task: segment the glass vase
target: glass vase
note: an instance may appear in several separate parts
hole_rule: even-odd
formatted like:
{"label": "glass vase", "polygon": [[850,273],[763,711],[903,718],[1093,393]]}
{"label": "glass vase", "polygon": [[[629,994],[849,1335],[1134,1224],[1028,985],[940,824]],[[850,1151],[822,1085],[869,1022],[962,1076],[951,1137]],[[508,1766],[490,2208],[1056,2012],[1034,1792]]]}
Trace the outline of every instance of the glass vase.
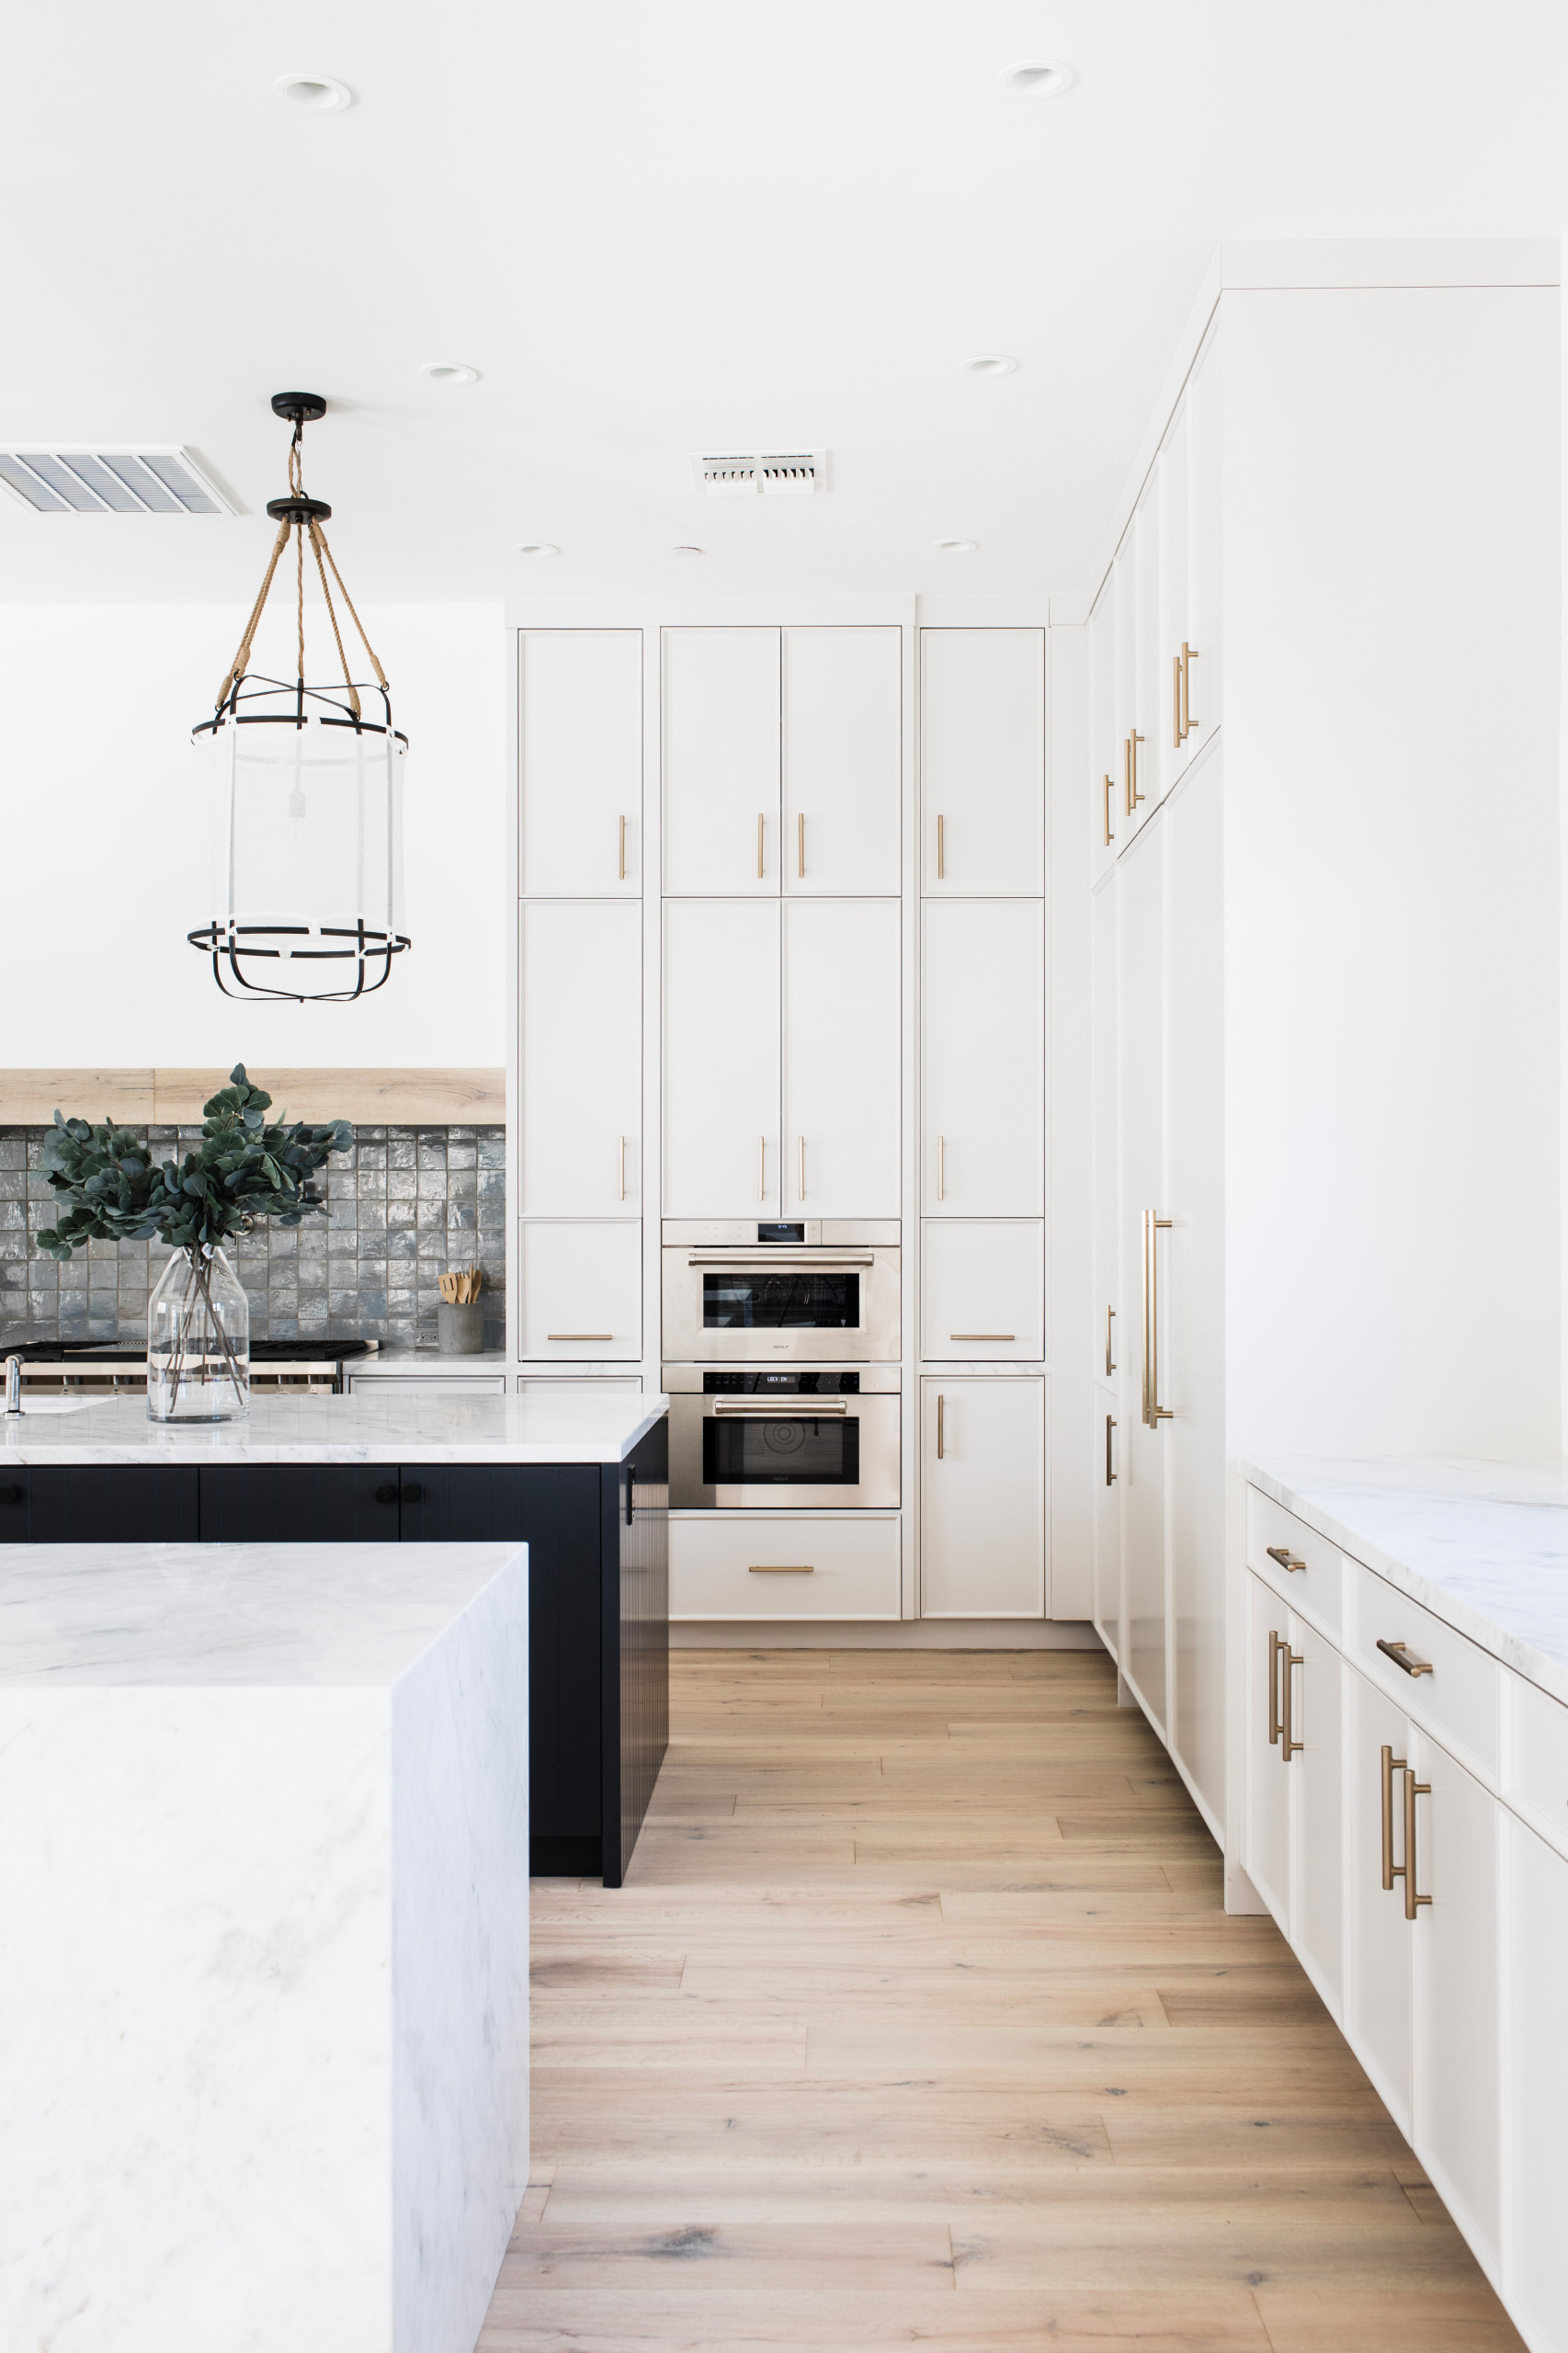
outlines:
{"label": "glass vase", "polygon": [[151,1421],[214,1423],[246,1419],[249,1402],[249,1320],[246,1296],[222,1248],[205,1245],[174,1252],[148,1302],[147,1404]]}

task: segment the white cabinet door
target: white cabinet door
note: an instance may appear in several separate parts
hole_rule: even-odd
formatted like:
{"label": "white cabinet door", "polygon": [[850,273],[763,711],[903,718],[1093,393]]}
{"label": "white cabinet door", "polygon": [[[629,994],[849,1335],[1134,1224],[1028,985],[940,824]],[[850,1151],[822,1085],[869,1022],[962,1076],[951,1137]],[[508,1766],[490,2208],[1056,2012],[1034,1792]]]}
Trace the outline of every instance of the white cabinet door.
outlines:
{"label": "white cabinet door", "polygon": [[[1402,1879],[1383,1886],[1385,1779],[1382,1753],[1386,1747],[1395,1764],[1411,1761],[1410,1728],[1404,1716],[1355,1669],[1346,1666],[1345,1682],[1348,1718],[1346,1749],[1346,1963],[1345,2030],[1374,2085],[1406,2137],[1412,2132],[1412,1925],[1405,1917]],[[1392,1774],[1392,1853],[1395,1869],[1403,1867],[1403,1775]]]}
{"label": "white cabinet door", "polygon": [[1343,2017],[1344,1981],[1343,1682],[1346,1670],[1337,1651],[1293,1613],[1287,1631],[1290,1647],[1290,1720],[1294,1748],[1289,1770],[1291,1804],[1291,1941],[1336,2021]]}
{"label": "white cabinet door", "polygon": [[1119,816],[1115,828],[1119,843],[1125,847],[1148,813],[1151,803],[1133,773],[1133,755],[1144,748],[1134,743],[1137,702],[1138,601],[1138,549],[1135,525],[1130,522],[1112,564],[1111,585],[1115,608],[1114,772]]}
{"label": "white cabinet door", "polygon": [[1171,1225],[1156,1234],[1154,1309],[1161,1356],[1159,1402],[1173,1416],[1162,1426],[1169,1488],[1170,1729],[1173,1747],[1217,1826],[1225,1815],[1225,1414],[1223,833],[1218,746],[1213,756],[1161,813],[1157,829],[1165,834],[1165,1188],[1157,1211]]}
{"label": "white cabinet door", "polygon": [[932,1219],[922,1222],[922,1355],[926,1360],[1044,1360],[1044,1225],[1040,1221]]}
{"label": "white cabinet door", "polygon": [[1042,901],[927,901],[922,911],[922,1209],[927,1216],[1043,1216],[1044,1212],[1044,912]]}
{"label": "white cabinet door", "polygon": [[1093,1274],[1092,1370],[1096,1379],[1116,1380],[1120,1359],[1135,1340],[1123,1308],[1119,1272],[1118,1036],[1118,882],[1114,872],[1107,877],[1091,900],[1091,1249]]}
{"label": "white cabinet door", "polygon": [[1290,1828],[1291,1763],[1287,1758],[1283,1728],[1285,1661],[1279,1654],[1289,1651],[1289,1611],[1264,1583],[1249,1574],[1246,1578],[1245,1735],[1246,1834],[1244,1853],[1246,1871],[1287,1937],[1290,1935]]}
{"label": "white cabinet door", "polygon": [[1403,1858],[1425,1903],[1410,1930],[1414,1961],[1414,2146],[1468,2240],[1495,2274],[1499,2237],[1498,2174],[1502,2080],[1499,1968],[1502,1810],[1488,1791],[1427,1735],[1416,1733],[1412,1761],[1417,1778],[1414,1845]]}
{"label": "white cabinet door", "polygon": [[699,899],[666,901],[664,907],[664,1016],[663,1215],[681,1218],[776,1219],[780,1215],[779,970],[779,904]]}
{"label": "white cabinet door", "polygon": [[1190,758],[1220,722],[1221,685],[1221,501],[1222,477],[1221,346],[1218,328],[1212,330],[1195,367],[1187,398],[1189,482],[1189,581],[1187,714],[1190,723],[1185,749]]}
{"label": "white cabinet door", "polygon": [[1184,674],[1182,649],[1192,638],[1189,605],[1190,537],[1190,449],[1187,404],[1182,402],[1172,419],[1159,457],[1160,576],[1158,650],[1165,708],[1160,747],[1162,767],[1168,783],[1184,768],[1196,744],[1185,722],[1184,683],[1196,683],[1196,673],[1189,662]]}
{"label": "white cabinet door", "polygon": [[773,628],[676,628],[663,632],[664,891],[668,894],[702,893],[762,896],[778,893],[780,879],[780,632]]}
{"label": "white cabinet door", "polygon": [[1568,1862],[1511,1814],[1505,1818],[1507,1845],[1506,1949],[1508,1957],[1506,2068],[1509,2125],[1506,2177],[1509,2186],[1503,2268],[1511,2308],[1540,2353],[1568,2353],[1568,2234],[1563,2227],[1563,2086],[1568,2084],[1568,2005],[1563,1996],[1563,1954],[1568,1951]]}
{"label": "white cabinet door", "polygon": [[639,631],[527,630],[519,632],[519,891],[524,894],[639,897],[642,876],[642,637]]}
{"label": "white cabinet door", "polygon": [[1120,1486],[1119,1467],[1125,1439],[1116,1398],[1102,1383],[1091,1383],[1091,1415],[1094,1443],[1094,1624],[1111,1655],[1119,1662],[1122,1651]]}
{"label": "white cabinet door", "polygon": [[1134,787],[1146,806],[1140,813],[1146,814],[1161,800],[1170,774],[1165,751],[1169,740],[1167,672],[1163,672],[1160,603],[1160,469],[1157,463],[1133,519],[1132,529],[1137,550],[1134,707],[1135,737],[1133,768]]}
{"label": "white cabinet door", "polygon": [[528,1215],[623,1216],[640,1204],[642,1040],[641,907],[602,900],[528,902],[521,907],[519,931],[520,1211]]}
{"label": "white cabinet door", "polygon": [[798,894],[897,895],[901,892],[902,724],[902,631],[896,627],[812,627],[785,629],[782,642],[783,881],[785,891]]}
{"label": "white cabinet door", "polygon": [[783,1192],[788,1217],[896,1218],[900,1211],[901,1000],[901,904],[895,899],[857,900],[794,901],[783,909]]}
{"label": "white cabinet door", "polygon": [[641,1357],[641,1224],[635,1222],[566,1222],[526,1220],[519,1224],[519,1356],[529,1360],[634,1361]]}
{"label": "white cabinet door", "polygon": [[1091,881],[1096,881],[1114,862],[1120,832],[1121,807],[1117,727],[1116,675],[1116,591],[1114,578],[1108,577],[1088,622],[1090,811]]}
{"label": "white cabinet door", "polygon": [[1040,1618],[1044,1612],[1045,1545],[1044,1385],[1042,1379],[979,1378],[924,1379],[921,1385],[921,1587],[924,1616]]}
{"label": "white cabinet door", "polygon": [[1045,634],[1040,629],[935,628],[921,631],[921,725],[922,891],[928,893],[1019,895],[1044,891],[1045,745]]}
{"label": "white cabinet door", "polygon": [[[1122,1667],[1163,1737],[1166,1721],[1166,1470],[1168,1422],[1151,1426],[1142,1419],[1146,1370],[1142,1311],[1146,1214],[1167,1215],[1164,1151],[1164,823],[1142,832],[1120,860],[1119,874],[1118,962],[1119,1202],[1127,1325],[1118,1343],[1123,1409],[1123,1586],[1126,1639]],[[1170,1234],[1160,1231],[1153,1239],[1168,1273]],[[1168,1404],[1168,1381],[1159,1402]]]}

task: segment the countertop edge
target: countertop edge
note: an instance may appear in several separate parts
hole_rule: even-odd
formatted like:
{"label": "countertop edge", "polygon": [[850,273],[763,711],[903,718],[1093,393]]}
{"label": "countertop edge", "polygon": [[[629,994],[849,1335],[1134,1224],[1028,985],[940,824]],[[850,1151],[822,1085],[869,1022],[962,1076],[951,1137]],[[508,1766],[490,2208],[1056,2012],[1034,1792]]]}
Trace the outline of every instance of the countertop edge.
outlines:
{"label": "countertop edge", "polygon": [[149,1426],[145,1438],[68,1436],[69,1421],[57,1438],[49,1435],[55,1417],[42,1417],[35,1434],[0,1421],[0,1473],[8,1463],[20,1467],[187,1466],[230,1463],[365,1465],[394,1461],[455,1465],[472,1464],[590,1465],[626,1461],[668,1411],[668,1400],[662,1393],[643,1400],[645,1410],[599,1448],[577,1441],[555,1442],[551,1436],[528,1442],[465,1432],[448,1435],[388,1430],[383,1440],[376,1435],[344,1438],[277,1438],[247,1425],[226,1425],[217,1431],[199,1425],[161,1429]]}

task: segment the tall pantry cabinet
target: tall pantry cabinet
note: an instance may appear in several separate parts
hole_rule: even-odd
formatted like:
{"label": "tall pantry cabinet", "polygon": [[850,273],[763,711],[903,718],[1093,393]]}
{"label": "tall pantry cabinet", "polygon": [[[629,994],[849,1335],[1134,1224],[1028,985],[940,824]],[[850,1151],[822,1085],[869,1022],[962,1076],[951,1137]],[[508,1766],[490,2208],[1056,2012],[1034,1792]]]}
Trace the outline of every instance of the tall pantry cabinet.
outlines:
{"label": "tall pantry cabinet", "polygon": [[1195,315],[1090,595],[1086,647],[1093,1315],[1081,1341],[1092,1408],[1095,1620],[1221,1843],[1233,1904],[1258,1900],[1238,1870],[1244,1619],[1225,1466],[1240,1453],[1522,1455],[1558,1448],[1557,1225],[1556,965],[1557,293],[1554,248],[1332,245],[1223,247]]}

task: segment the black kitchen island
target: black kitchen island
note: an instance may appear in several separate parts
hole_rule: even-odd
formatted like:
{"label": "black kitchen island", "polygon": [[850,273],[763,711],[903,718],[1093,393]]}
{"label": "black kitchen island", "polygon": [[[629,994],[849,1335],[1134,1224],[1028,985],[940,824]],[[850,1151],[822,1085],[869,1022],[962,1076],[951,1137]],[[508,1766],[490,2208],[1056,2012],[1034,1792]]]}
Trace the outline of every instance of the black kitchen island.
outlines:
{"label": "black kitchen island", "polygon": [[248,1422],[216,1427],[150,1424],[142,1399],[29,1405],[19,1419],[0,1418],[0,1543],[217,1543],[525,1541],[529,1548],[530,1870],[540,1875],[600,1876],[607,1886],[621,1885],[668,1742],[668,1444],[665,1401],[618,1394],[559,1398],[255,1396]]}

